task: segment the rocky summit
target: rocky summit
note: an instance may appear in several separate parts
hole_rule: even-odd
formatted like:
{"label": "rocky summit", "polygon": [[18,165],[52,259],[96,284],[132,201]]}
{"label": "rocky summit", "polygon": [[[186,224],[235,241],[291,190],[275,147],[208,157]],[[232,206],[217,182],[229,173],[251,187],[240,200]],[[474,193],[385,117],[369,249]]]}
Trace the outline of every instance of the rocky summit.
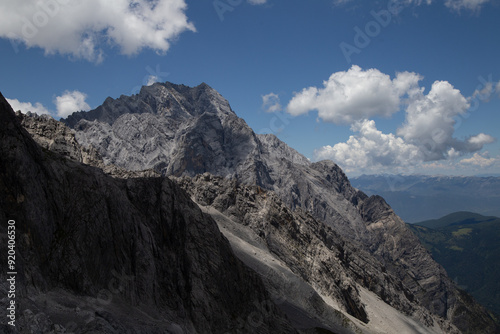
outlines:
{"label": "rocky summit", "polygon": [[[113,328],[122,320],[134,325],[134,319],[123,316],[132,310],[154,312],[164,329],[171,325],[181,333],[498,333],[498,326],[485,309],[456,287],[404,223],[380,196],[368,196],[354,188],[340,168],[331,161],[311,162],[273,135],[258,135],[234,113],[226,100],[207,84],[191,87],[167,83],[143,87],[138,95],[106,99],[102,106],[89,112],[77,112],[61,122],[34,115],[9,116],[7,124],[18,132],[17,139],[1,140],[6,152],[17,152],[16,160],[5,160],[13,154],[2,155],[5,168],[12,164],[35,165],[30,173],[11,170],[4,178],[6,194],[2,207],[3,221],[18,211],[24,214],[18,220],[31,223],[25,230],[27,246],[40,242],[43,256],[33,250],[25,267],[38,278],[26,277],[27,286],[49,301],[46,308],[59,310],[63,297],[78,301],[79,296],[91,296],[105,287],[106,279],[113,280],[113,273],[122,273],[135,284],[123,286],[115,299],[123,298],[125,308],[107,310],[107,325]],[[59,257],[45,258],[57,253],[67,265],[62,272],[73,270],[73,275],[56,274]],[[23,148],[9,151],[17,140],[33,148],[30,156]],[[156,327],[154,320],[141,318],[142,330]],[[42,299],[35,299],[33,308],[42,309]],[[89,244],[98,251],[83,251]],[[53,312],[50,321],[62,315]],[[27,137],[27,130],[39,145]],[[228,303],[223,295],[235,299]],[[145,300],[139,298],[145,290]]]}
{"label": "rocky summit", "polygon": [[[2,249],[1,262],[7,264],[7,221],[16,221],[16,297],[15,327],[2,322],[0,333],[256,333],[296,333],[285,316],[273,303],[259,276],[236,258],[228,242],[220,232],[214,220],[200,209],[178,185],[164,177],[136,178],[113,178],[98,168],[83,164],[37,145],[15,116],[5,99],[0,94],[0,209]],[[9,290],[5,269],[1,271],[0,284],[3,306]],[[60,150],[67,152],[73,138],[69,135],[56,139]]]}

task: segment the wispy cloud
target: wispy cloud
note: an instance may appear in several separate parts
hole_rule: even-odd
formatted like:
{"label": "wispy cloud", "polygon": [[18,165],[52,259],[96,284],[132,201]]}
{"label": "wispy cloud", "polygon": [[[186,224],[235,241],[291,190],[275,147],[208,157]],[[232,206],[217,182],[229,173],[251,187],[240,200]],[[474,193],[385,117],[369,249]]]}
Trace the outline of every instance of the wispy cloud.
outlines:
{"label": "wispy cloud", "polygon": [[334,0],[333,2],[335,6],[338,6],[345,5],[345,4],[353,2],[355,0]]}
{"label": "wispy cloud", "polygon": [[267,3],[267,0],[248,0],[249,3],[253,5],[259,5]]}
{"label": "wispy cloud", "polygon": [[262,98],[263,103],[262,106],[263,110],[269,113],[271,113],[278,112],[282,110],[282,107],[280,103],[280,99],[278,95],[274,93],[268,93],[270,94],[263,95]]}
{"label": "wispy cloud", "polygon": [[150,86],[159,81],[159,77],[155,75],[149,75],[147,79],[147,81],[146,85],[149,86]]}
{"label": "wispy cloud", "polygon": [[[462,10],[467,10],[475,12],[479,12],[484,5],[488,3],[492,2],[492,0],[445,0],[441,1],[431,0],[402,0],[395,2],[401,6],[419,6],[424,4],[429,5],[438,3],[440,4],[444,3],[445,6],[450,9],[459,12]],[[334,5],[339,6],[355,2],[355,0],[333,0]]]}
{"label": "wispy cloud", "polygon": [[491,0],[446,0],[445,2],[445,6],[451,9],[459,12],[463,9],[470,10],[476,12],[480,10],[484,4],[491,2]]}

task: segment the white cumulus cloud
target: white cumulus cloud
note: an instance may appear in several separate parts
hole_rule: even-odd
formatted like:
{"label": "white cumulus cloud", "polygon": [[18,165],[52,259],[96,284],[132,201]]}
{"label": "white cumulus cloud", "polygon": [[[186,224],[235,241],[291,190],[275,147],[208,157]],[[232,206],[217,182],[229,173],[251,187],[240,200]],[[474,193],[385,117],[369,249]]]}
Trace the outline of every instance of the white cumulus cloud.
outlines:
{"label": "white cumulus cloud", "polygon": [[50,114],[49,110],[39,102],[33,104],[29,102],[20,102],[19,100],[15,99],[9,99],[7,98],[8,103],[10,104],[14,111],[18,111],[19,109],[22,113],[33,112],[31,113],[36,113],[40,115],[43,114]]}
{"label": "white cumulus cloud", "polygon": [[482,167],[487,167],[491,166],[497,162],[498,162],[498,159],[494,158],[490,158],[488,155],[488,151],[483,154],[475,153],[471,158],[463,159],[460,162],[461,164],[477,166]]}
{"label": "white cumulus cloud", "polygon": [[436,81],[427,95],[421,90],[413,94],[406,110],[406,119],[404,125],[397,130],[397,134],[405,139],[407,142],[419,145],[426,156],[426,160],[438,160],[446,157],[445,153],[453,146],[456,150],[460,144],[453,136],[455,130],[454,126],[456,122],[455,118],[466,113],[470,105],[465,97],[449,83],[445,81]]}
{"label": "white cumulus cloud", "polygon": [[270,113],[278,112],[282,110],[282,107],[280,103],[280,99],[278,95],[274,93],[268,93],[270,94],[263,95],[262,98],[263,103],[262,105],[262,109],[267,112]]}
{"label": "white cumulus cloud", "polygon": [[387,117],[398,111],[402,102],[402,97],[413,91],[422,77],[414,73],[398,73],[394,79],[376,69],[363,70],[358,66],[354,65],[347,71],[337,72],[332,74],[328,80],[323,82],[323,88],[311,87],[305,88],[294,96],[287,106],[287,112],[295,116],[308,113],[313,110],[317,110],[320,119],[338,124],[351,124],[356,121],[377,116]]}
{"label": "white cumulus cloud", "polygon": [[56,106],[57,116],[64,118],[72,114],[73,112],[85,110],[85,111],[90,109],[90,107],[85,101],[87,95],[81,92],[74,90],[76,91],[65,91],[62,96],[58,96],[54,99],[54,103]]}
{"label": "white cumulus cloud", "polygon": [[99,62],[104,59],[104,46],[118,47],[123,54],[134,55],[146,47],[162,53],[169,49],[171,41],[187,30],[195,31],[194,25],[188,21],[185,12],[187,6],[184,0],[48,0],[32,1],[2,0],[0,4],[0,37],[10,39],[19,44],[24,44],[28,47],[40,47],[48,54],[65,54],[95,62]]}
{"label": "white cumulus cloud", "polygon": [[[387,168],[393,171],[403,168],[419,166],[423,168],[437,161],[451,161],[467,155],[481,151],[485,145],[492,143],[497,139],[487,134],[481,133],[462,139],[455,138],[455,129],[458,119],[465,116],[470,107],[470,100],[482,94],[491,94],[494,84],[488,85],[481,91],[476,91],[470,99],[465,97],[447,81],[435,81],[427,94],[425,88],[418,85],[422,77],[418,74],[406,72],[400,73],[393,79],[375,69],[364,71],[354,65],[349,71],[334,73],[321,89],[310,87],[295,95],[290,102],[286,111],[298,115],[317,108],[320,119],[325,121],[351,124],[351,129],[354,133],[346,142],[333,145],[327,145],[315,151],[315,159],[331,159],[350,172],[355,171],[382,171]],[[394,133],[384,133],[378,130],[374,121],[368,119],[374,116],[387,116],[399,111],[404,111],[406,116],[404,121]]]}
{"label": "white cumulus cloud", "polygon": [[375,169],[379,170],[384,167],[391,166],[411,166],[423,160],[422,154],[418,146],[406,142],[401,138],[393,134],[385,134],[378,130],[373,120],[364,120],[352,125],[351,130],[358,133],[350,137],[346,143],[339,143],[333,146],[326,146],[315,151],[315,157],[320,160],[325,159],[330,159],[340,164],[348,172],[356,170]]}
{"label": "white cumulus cloud", "polygon": [[476,151],[482,149],[483,145],[489,144],[495,142],[495,138],[489,135],[482,133],[479,134],[474,136],[471,136],[466,142],[468,147],[467,147],[469,151]]}
{"label": "white cumulus cloud", "polygon": [[268,1],[266,0],[248,0],[249,3],[253,5],[259,5],[264,4]]}
{"label": "white cumulus cloud", "polygon": [[39,114],[47,114],[53,117],[63,118],[66,117],[74,112],[84,110],[86,111],[91,109],[85,100],[86,100],[87,96],[86,94],[76,90],[72,91],[65,91],[62,95],[54,97],[53,102],[55,104],[56,110],[51,110],[39,102],[33,104],[30,102],[21,102],[16,99],[6,99],[15,111],[20,110],[24,113],[31,112]]}

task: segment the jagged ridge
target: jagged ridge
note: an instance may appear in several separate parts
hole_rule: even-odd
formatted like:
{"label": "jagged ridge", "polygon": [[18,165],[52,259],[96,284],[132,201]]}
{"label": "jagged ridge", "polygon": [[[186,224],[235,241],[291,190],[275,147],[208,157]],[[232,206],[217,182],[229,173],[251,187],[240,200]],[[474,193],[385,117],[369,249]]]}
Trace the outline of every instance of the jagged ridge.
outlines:
{"label": "jagged ridge", "polygon": [[[227,241],[221,234],[213,220],[202,212],[177,185],[165,177],[123,179],[108,177],[99,168],[83,165],[51,151],[42,150],[21,126],[7,102],[0,93],[0,217],[2,245],[7,245],[6,225],[9,219],[16,220],[17,282],[17,325],[14,331],[20,333],[42,332],[61,333],[67,330],[77,333],[123,333],[132,331],[140,333],[296,333],[272,303],[259,277],[235,257]],[[6,272],[0,274],[2,296],[6,296]],[[11,326],[1,325],[0,332],[12,332]],[[2,247],[1,261],[5,264],[7,251]],[[257,323],[247,320],[254,316],[261,320]]]}

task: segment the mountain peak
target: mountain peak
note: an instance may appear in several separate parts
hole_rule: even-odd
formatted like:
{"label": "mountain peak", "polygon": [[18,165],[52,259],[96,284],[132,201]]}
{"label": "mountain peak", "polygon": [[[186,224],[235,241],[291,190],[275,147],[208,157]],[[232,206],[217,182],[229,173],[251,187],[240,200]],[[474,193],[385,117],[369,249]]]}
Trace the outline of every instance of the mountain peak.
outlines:
{"label": "mountain peak", "polygon": [[222,97],[217,91],[205,83],[192,87],[180,84],[176,84],[170,82],[158,83],[147,86],[143,86],[138,94],[129,96],[123,95],[116,99],[109,97],[105,100],[103,104],[95,109],[87,112],[76,112],[61,121],[73,129],[81,120],[105,122],[110,125],[114,123],[117,119],[126,114],[141,114],[145,113],[156,114],[178,118],[193,117],[191,116],[200,115],[206,112],[210,113],[225,114],[234,114],[227,100]]}
{"label": "mountain peak", "polygon": [[214,89],[206,83],[204,82],[201,83],[201,84],[197,86],[198,88],[209,89]]}
{"label": "mountain peak", "polygon": [[212,93],[219,94],[216,90],[204,82],[196,86],[189,86],[182,84],[177,84],[167,81],[165,82],[157,82],[151,85],[147,86],[142,86],[139,95],[144,94],[141,92],[148,92],[160,90],[165,89],[165,88],[170,91],[174,91],[182,95],[188,95],[204,93]]}

